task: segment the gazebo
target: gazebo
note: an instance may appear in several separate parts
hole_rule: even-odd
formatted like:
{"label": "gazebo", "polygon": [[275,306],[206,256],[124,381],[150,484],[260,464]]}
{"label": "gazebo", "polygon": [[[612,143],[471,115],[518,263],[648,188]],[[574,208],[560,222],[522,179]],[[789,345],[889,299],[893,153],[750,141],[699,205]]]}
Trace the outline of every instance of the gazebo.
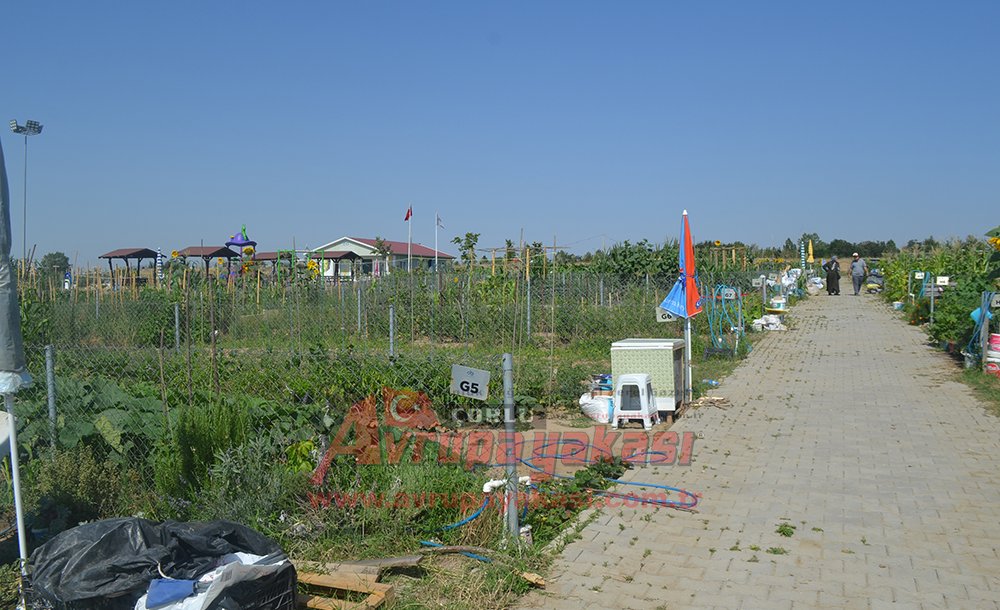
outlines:
{"label": "gazebo", "polygon": [[[353,278],[355,269],[354,268],[354,262],[364,260],[360,255],[352,251],[322,251],[318,252],[309,252],[309,258],[313,260],[321,260],[327,262],[329,269],[324,269],[324,277],[340,279],[340,263],[344,261],[350,261],[351,265],[351,277]],[[326,275],[327,270],[332,270],[332,274]]]}
{"label": "gazebo", "polygon": [[178,256],[183,257],[199,258],[203,259],[207,278],[209,274],[209,261],[214,258],[225,258],[230,267],[232,259],[241,257],[239,254],[224,246],[190,246],[178,252]]}
{"label": "gazebo", "polygon": [[142,259],[156,259],[157,255],[156,251],[146,248],[125,248],[121,249],[117,249],[102,255],[99,258],[108,260],[109,268],[111,275],[111,285],[114,286],[114,276],[113,259],[121,259],[124,261],[127,275],[131,272],[129,261],[131,258],[136,260],[135,272],[136,270],[135,279],[138,280],[139,271]]}

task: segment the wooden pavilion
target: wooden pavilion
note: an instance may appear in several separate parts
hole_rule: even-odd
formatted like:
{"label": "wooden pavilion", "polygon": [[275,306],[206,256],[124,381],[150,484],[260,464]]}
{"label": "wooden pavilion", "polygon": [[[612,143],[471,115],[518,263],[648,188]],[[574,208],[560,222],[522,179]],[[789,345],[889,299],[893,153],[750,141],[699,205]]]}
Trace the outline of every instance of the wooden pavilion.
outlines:
{"label": "wooden pavilion", "polygon": [[201,258],[204,262],[206,278],[209,276],[209,261],[214,258],[223,258],[227,260],[227,274],[231,269],[231,264],[233,259],[238,259],[241,255],[224,246],[190,246],[178,252],[178,257],[193,258]]}
{"label": "wooden pavilion", "polygon": [[143,259],[156,259],[157,255],[156,251],[146,248],[122,248],[103,254],[99,258],[108,260],[109,268],[111,275],[111,286],[114,287],[115,283],[113,260],[120,259],[124,261],[126,270],[126,277],[131,275],[130,260],[136,260],[134,280],[138,284],[141,263]]}

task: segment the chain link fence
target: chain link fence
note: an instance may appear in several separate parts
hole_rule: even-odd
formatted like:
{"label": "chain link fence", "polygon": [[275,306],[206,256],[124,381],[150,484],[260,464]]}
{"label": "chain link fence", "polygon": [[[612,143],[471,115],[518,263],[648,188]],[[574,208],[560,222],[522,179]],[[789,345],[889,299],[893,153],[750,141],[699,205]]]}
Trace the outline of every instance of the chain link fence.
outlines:
{"label": "chain link fence", "polygon": [[[421,393],[433,416],[429,425],[449,427],[456,412],[483,404],[450,393],[451,368],[455,363],[490,372],[488,405],[502,405],[501,354],[513,354],[515,399],[522,411],[574,405],[590,375],[610,370],[610,343],[627,337],[682,337],[681,322],[658,323],[655,310],[673,284],[674,277],[616,277],[557,271],[541,275],[470,273],[402,273],[348,282],[309,282],[270,286],[189,282],[183,290],[159,288],[28,291],[21,300],[28,367],[36,384],[16,397],[20,445],[37,495],[45,494],[43,471],[58,470],[58,464],[32,470],[32,463],[61,452],[72,456],[63,468],[100,494],[102,486],[110,498],[142,493],[184,502],[198,482],[210,474],[218,454],[260,438],[281,449],[274,459],[313,464],[336,434],[350,407],[373,397],[381,401],[385,389]],[[751,295],[755,271],[705,274],[700,278],[706,294],[721,283]],[[76,473],[92,459],[98,474]],[[706,316],[698,316],[695,328],[707,334]],[[701,335],[695,341],[696,355],[709,341]]]}

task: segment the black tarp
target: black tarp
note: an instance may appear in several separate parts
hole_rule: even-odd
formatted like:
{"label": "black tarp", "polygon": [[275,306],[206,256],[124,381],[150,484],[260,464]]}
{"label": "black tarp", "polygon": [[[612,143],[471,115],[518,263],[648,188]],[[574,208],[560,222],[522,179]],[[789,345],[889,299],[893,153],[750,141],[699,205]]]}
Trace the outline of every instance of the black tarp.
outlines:
{"label": "black tarp", "polygon": [[[240,524],[223,521],[181,523],[170,521],[158,523],[138,518],[119,518],[85,524],[63,532],[33,552],[30,560],[33,597],[37,605],[69,609],[131,610],[153,579],[160,577],[159,569],[170,578],[195,579],[218,566],[220,559],[227,554],[241,552],[264,556],[276,554],[283,557],[278,545],[255,531]],[[294,593],[295,581],[294,568],[286,561],[286,569],[259,580],[232,584],[231,595],[212,604],[212,608],[242,607],[233,604],[232,599],[260,599],[264,592],[289,588],[289,594]]]}

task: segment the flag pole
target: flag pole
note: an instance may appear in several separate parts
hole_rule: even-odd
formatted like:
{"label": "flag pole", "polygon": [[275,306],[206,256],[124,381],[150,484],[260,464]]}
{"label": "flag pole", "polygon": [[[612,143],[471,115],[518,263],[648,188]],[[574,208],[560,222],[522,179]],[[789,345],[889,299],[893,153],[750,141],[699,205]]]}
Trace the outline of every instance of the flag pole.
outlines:
{"label": "flag pole", "polygon": [[687,362],[687,368],[685,378],[685,392],[686,400],[690,403],[693,399],[692,366],[691,362],[693,349],[691,343],[691,318],[686,316],[684,325],[686,358]]}
{"label": "flag pole", "polygon": [[435,240],[434,251],[435,249],[434,258],[434,268],[436,274],[438,270],[438,231],[440,220],[439,216],[437,211],[435,211]]}
{"label": "flag pole", "polygon": [[412,233],[412,205],[410,205],[408,209],[409,209],[408,228],[408,236],[407,259],[407,273],[411,272],[411,255]]}

